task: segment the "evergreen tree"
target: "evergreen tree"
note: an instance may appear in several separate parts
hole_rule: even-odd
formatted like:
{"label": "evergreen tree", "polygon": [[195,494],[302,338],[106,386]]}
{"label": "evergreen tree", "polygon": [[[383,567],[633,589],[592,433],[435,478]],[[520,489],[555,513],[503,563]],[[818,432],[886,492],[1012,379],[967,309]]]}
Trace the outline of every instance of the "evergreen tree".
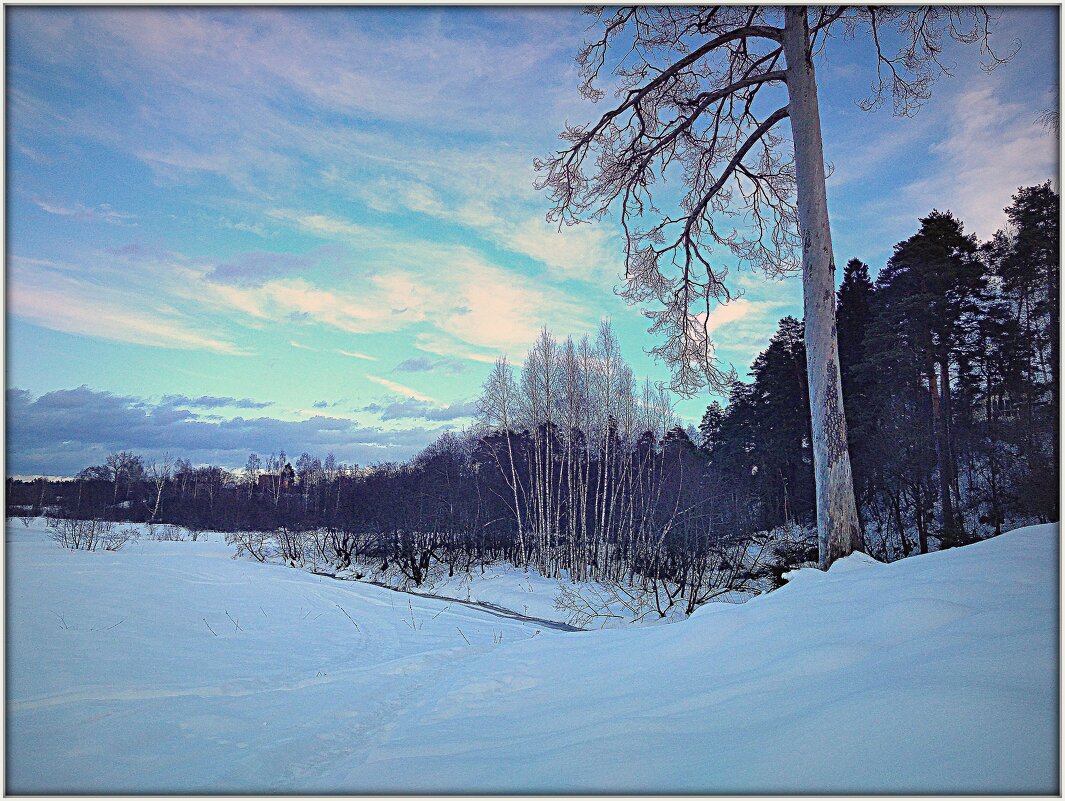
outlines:
{"label": "evergreen tree", "polygon": [[843,281],[838,291],[837,304],[837,322],[840,365],[844,404],[848,423],[848,436],[859,515],[864,531],[863,507],[870,503],[873,475],[875,471],[876,454],[870,447],[873,443],[875,430],[861,369],[865,361],[865,340],[874,302],[874,286],[869,274],[868,265],[853,257],[845,266]]}
{"label": "evergreen tree", "polygon": [[1049,431],[1051,456],[1041,468],[1050,479],[1042,490],[1053,518],[1058,518],[1058,500],[1057,495],[1060,436],[1056,423],[1060,397],[1059,205],[1059,198],[1048,183],[1019,189],[1006,211],[1012,229],[1011,247],[997,263],[997,277],[1001,282],[1003,293],[1013,304],[1019,326],[1032,346],[1032,357],[1027,369],[1029,386],[1033,391],[1026,399],[1025,411],[1030,432],[1029,445],[1032,451],[1039,447],[1035,434],[1036,429]]}
{"label": "evergreen tree", "polygon": [[922,220],[919,232],[896,246],[892,257],[878,278],[877,295],[884,294],[880,310],[897,333],[907,328],[917,348],[915,355],[927,382],[935,440],[939,485],[940,519],[940,539],[943,546],[962,543],[968,538],[957,507],[960,494],[952,429],[952,369],[967,325],[973,324],[986,283],[984,267],[978,256],[978,246],[974,236],[965,234],[962,223],[949,213],[934,211]]}
{"label": "evergreen tree", "polygon": [[739,531],[754,531],[773,528],[789,521],[810,520],[815,506],[813,469],[803,323],[793,317],[785,317],[780,323],[768,346],[754,361],[750,370],[751,384],[734,381],[730,389],[728,407],[722,411],[717,403],[709,406],[700,429],[712,440],[711,475],[718,488],[718,495],[728,500],[726,519]]}
{"label": "evergreen tree", "polygon": [[699,439],[699,447],[708,454],[712,453],[720,437],[720,431],[725,412],[719,402],[714,400],[707,408],[698,427]]}
{"label": "evergreen tree", "polygon": [[843,280],[837,294],[837,333],[845,404],[847,399],[848,384],[853,383],[853,370],[848,371],[847,367],[856,365],[864,360],[864,340],[866,328],[872,309],[874,286],[870,278],[868,265],[853,257],[845,266]]}

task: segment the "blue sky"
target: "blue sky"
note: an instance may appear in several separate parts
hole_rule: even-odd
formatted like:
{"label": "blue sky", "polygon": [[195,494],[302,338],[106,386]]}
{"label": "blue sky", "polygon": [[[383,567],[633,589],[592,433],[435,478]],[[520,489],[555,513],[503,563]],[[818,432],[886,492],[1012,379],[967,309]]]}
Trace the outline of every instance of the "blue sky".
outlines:
{"label": "blue sky", "polygon": [[[518,363],[542,324],[558,335],[593,333],[601,317],[611,317],[638,376],[664,380],[669,370],[642,354],[652,343],[638,309],[627,307],[611,292],[622,266],[616,220],[557,231],[544,221],[548,199],[533,188],[532,158],[550,153],[565,122],[589,121],[598,108],[578,96],[574,58],[590,21],[574,8],[79,9],[7,8],[7,473],[67,475],[119,448],[239,467],[250,452],[306,451],[360,464],[408,457],[446,428],[464,428],[491,362],[503,352]],[[837,263],[856,255],[877,269],[931,208],[951,209],[984,239],[1005,222],[1001,210],[1017,187],[1057,177],[1057,140],[1040,129],[1037,112],[1058,102],[1058,9],[1003,8],[994,36],[1004,50],[1017,38],[1022,48],[1011,64],[985,75],[975,49],[948,48],[955,75],[936,84],[933,100],[913,119],[859,110],[874,66],[866,41],[834,41],[818,69],[827,160],[836,168],[828,187]],[[712,317],[719,354],[743,373],[784,315],[802,313],[799,280],[773,281],[732,268],[732,286],[745,294]],[[704,395],[678,403],[681,417],[695,422],[711,397]]]}

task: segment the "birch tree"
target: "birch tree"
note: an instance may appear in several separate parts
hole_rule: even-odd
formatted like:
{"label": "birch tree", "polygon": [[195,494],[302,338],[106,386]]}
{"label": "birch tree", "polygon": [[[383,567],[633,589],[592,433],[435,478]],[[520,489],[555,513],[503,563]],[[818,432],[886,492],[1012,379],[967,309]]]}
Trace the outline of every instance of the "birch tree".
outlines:
{"label": "birch tree", "polygon": [[514,423],[517,388],[513,376],[513,371],[504,356],[497,360],[491,373],[485,383],[479,403],[479,419],[481,423],[501,431],[506,441],[507,451],[507,470],[500,464],[500,469],[507,477],[507,482],[512,492],[514,513],[516,518],[519,559],[524,563],[526,556],[522,503],[519,495],[523,494],[517,472],[513,446],[512,427]]}
{"label": "birch tree", "polygon": [[256,491],[262,470],[262,462],[260,458],[256,453],[252,452],[249,456],[244,468],[244,477],[248,487],[248,496],[252,497]]}
{"label": "birch tree", "polygon": [[148,467],[147,474],[155,490],[155,499],[150,519],[154,521],[158,519],[162,504],[163,495],[166,485],[171,480],[173,469],[172,462],[168,454],[165,454],[161,463],[153,461]]}
{"label": "birch tree", "polygon": [[[547,218],[562,225],[597,220],[615,208],[625,239],[625,282],[619,291],[628,301],[643,305],[652,333],[663,339],[651,352],[673,367],[672,389],[689,396],[706,385],[721,394],[734,376],[719,366],[707,325],[714,305],[732,300],[716,249],[770,276],[802,272],[821,568],[861,546],[844,417],[834,320],[835,274],[827,201],[815,62],[832,34],[863,39],[872,48],[877,66],[870,94],[859,103],[870,110],[891,97],[895,114],[912,115],[930,95],[931,84],[949,70],[941,58],[945,42],[979,43],[991,67],[1005,60],[990,48],[990,13],[980,8],[817,7],[671,6],[589,10],[598,18],[598,36],[578,53],[582,95],[598,103],[607,93],[598,85],[612,75],[616,84],[615,103],[594,123],[566,127],[561,136],[568,146],[536,164],[539,188],[547,190],[554,205]],[[684,188],[678,197],[669,178],[679,178]],[[790,143],[781,127],[790,120]]]}

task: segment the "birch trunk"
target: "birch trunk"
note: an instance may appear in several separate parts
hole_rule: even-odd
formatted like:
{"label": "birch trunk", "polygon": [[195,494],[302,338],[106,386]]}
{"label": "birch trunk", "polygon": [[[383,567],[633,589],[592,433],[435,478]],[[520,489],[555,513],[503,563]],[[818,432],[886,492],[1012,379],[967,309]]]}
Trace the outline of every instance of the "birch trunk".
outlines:
{"label": "birch trunk", "polygon": [[151,517],[151,520],[155,521],[158,517],[161,505],[161,500],[165,484],[157,481],[156,485],[157,493],[155,502]]}
{"label": "birch trunk", "polygon": [[833,561],[861,547],[842,398],[835,323],[835,271],[826,196],[823,152],[816,82],[809,44],[809,30],[806,6],[787,6],[785,10],[783,45],[796,166],[799,226],[802,242],[805,329],[812,430],[820,568],[827,569]]}

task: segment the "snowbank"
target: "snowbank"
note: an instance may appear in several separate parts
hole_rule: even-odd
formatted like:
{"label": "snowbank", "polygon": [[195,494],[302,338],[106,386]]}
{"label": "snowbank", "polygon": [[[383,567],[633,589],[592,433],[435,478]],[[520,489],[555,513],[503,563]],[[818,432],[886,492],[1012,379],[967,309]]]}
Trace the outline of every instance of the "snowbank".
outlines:
{"label": "snowbank", "polygon": [[976,545],[884,565],[859,556],[843,560],[827,573],[800,569],[786,587],[742,605],[710,604],[679,625],[576,633],[557,632],[446,602],[231,558],[222,542],[139,542],[117,553],[63,552],[39,528],[8,525],[8,792],[567,792],[1058,792],[1057,741],[1058,527],[1025,528]]}

